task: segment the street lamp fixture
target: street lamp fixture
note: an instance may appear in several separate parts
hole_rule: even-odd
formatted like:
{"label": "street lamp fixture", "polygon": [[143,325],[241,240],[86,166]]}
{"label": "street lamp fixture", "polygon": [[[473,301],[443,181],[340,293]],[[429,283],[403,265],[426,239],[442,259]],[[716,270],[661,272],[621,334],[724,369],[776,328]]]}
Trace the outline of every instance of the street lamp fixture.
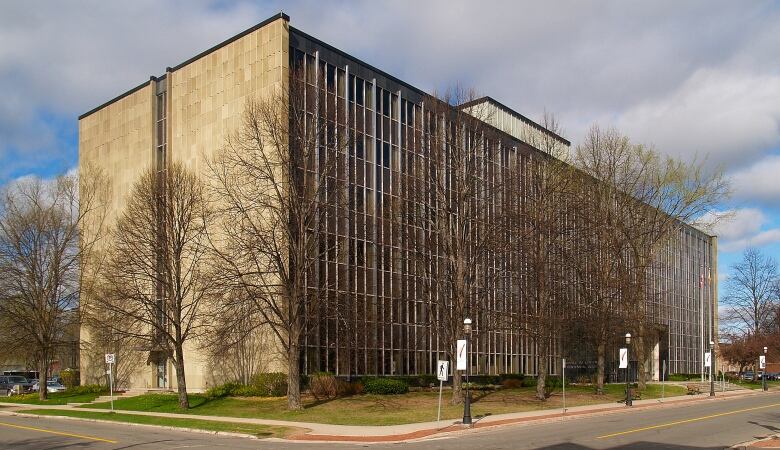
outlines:
{"label": "street lamp fixture", "polygon": [[764,360],[764,367],[762,370],[762,379],[763,391],[767,391],[768,389],[767,383],[766,378],[767,380],[766,371],[766,357],[768,350],[767,346],[763,346]]}
{"label": "street lamp fixture", "polygon": [[628,352],[628,348],[631,342],[631,334],[627,332],[625,336],[626,352],[626,398],[625,402],[626,406],[632,406],[632,398],[631,391],[629,383],[629,370],[630,370],[628,362],[629,361]]}
{"label": "street lamp fixture", "polygon": [[472,330],[472,320],[469,318],[465,318],[463,322],[466,342],[466,354],[467,358],[466,373],[466,395],[464,401],[464,411],[462,424],[467,425],[472,425],[472,420],[470,408],[471,398],[469,382],[469,375],[471,362],[469,353],[470,337]]}
{"label": "street lamp fixture", "polygon": [[715,342],[711,341],[709,342],[710,350],[710,396],[713,397],[715,396],[714,382],[713,371],[713,366],[715,358],[714,357],[714,343]]}

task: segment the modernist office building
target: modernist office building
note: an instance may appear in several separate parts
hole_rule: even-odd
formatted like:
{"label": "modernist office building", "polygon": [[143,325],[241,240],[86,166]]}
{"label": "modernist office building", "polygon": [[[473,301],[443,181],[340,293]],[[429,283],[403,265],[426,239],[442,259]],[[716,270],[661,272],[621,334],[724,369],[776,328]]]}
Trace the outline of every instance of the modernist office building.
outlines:
{"label": "modernist office building", "polygon": [[[112,184],[111,221],[121,213],[123,203],[138,175],[147,167],[178,160],[199,172],[206,170],[203,158],[209,157],[239,125],[247,98],[267,95],[300,68],[311,88],[333,108],[346,112],[337,119],[354,137],[354,145],[346,155],[350,205],[331,233],[350,244],[348,257],[321,263],[320,276],[337,281],[311,287],[327,300],[319,311],[309,311],[316,319],[306,333],[303,349],[304,372],[329,371],[339,375],[430,374],[443,346],[424,320],[426,301],[403,259],[408,259],[409,245],[403,238],[411,224],[387,219],[387,205],[411,201],[406,179],[413,174],[405,168],[411,156],[422,157],[419,145],[426,126],[424,92],[289,25],[289,18],[281,13],[178,65],[79,117],[80,164],[94,164],[107,170]],[[704,344],[717,326],[714,282],[703,288],[697,283],[706,268],[716,273],[716,239],[688,226],[660,257],[651,277],[656,295],[648,297],[648,312],[660,331],[649,361],[656,378],[661,359],[669,361],[669,372],[701,372]],[[511,328],[488,332],[477,319],[473,362],[473,373],[535,373],[538,361],[530,338]],[[530,135],[543,133],[567,147],[569,142],[488,96],[476,102],[491,111],[489,122],[501,135],[501,144],[518,158],[528,158],[541,151],[528,144]],[[167,361],[155,361],[139,369],[133,387],[168,387],[175,378]],[[187,359],[187,382],[193,389],[204,388],[214,381],[211,369],[193,347]],[[516,315],[524,310],[523,298],[488,289],[480,302]],[[505,158],[485,161],[497,172],[507,169]],[[560,364],[550,364],[555,374]]]}

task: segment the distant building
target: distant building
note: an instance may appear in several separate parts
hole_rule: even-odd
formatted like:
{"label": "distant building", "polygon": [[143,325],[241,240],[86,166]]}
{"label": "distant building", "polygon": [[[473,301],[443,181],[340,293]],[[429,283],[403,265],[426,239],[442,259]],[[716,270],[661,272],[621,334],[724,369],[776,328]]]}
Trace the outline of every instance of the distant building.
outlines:
{"label": "distant building", "polygon": [[[411,143],[424,125],[424,92],[289,25],[289,18],[281,13],[201,53],[79,117],[79,152],[81,165],[93,164],[105,169],[110,176],[113,196],[109,220],[116,220],[135,179],[149,166],[163,167],[171,161],[180,161],[197,171],[205,171],[203,158],[211,155],[239,125],[246,100],[282,86],[291,74],[291,66],[319,74],[310,78],[311,88],[322,90],[337,108],[349,109],[347,126],[357,140],[349,158],[350,188],[358,200],[350,207],[348,220],[339,220],[335,233],[349,241],[356,255],[347,261],[327,261],[322,270],[351,281],[324,288],[324,297],[347,299],[356,312],[346,321],[324,315],[308,332],[303,343],[304,372],[329,371],[339,375],[432,374],[441,348],[431,330],[421,321],[425,299],[411,288],[410,275],[397,262],[406,252],[398,226],[383,220],[383,205],[393,199],[404,199],[408,194],[397,180],[402,176],[404,155],[416,151]],[[704,343],[713,338],[711,331],[717,328],[715,283],[698,283],[708,269],[717,274],[716,239],[691,227],[684,228],[677,243],[660,256],[661,268],[652,277],[657,291],[665,294],[647,299],[651,316],[656,324],[654,349],[647,358],[654,378],[658,377],[662,361],[669,361],[670,372],[702,372]],[[532,344],[518,329],[484,332],[474,347],[473,373],[535,373],[537,361]],[[504,141],[513,143],[510,150],[526,156],[540,151],[528,144],[539,133],[554,137],[567,148],[570,142],[488,96],[461,108],[487,107],[494,111],[488,123],[502,132]],[[130,385],[140,388],[171,388],[175,380],[170,362],[150,349],[137,349],[149,353],[147,366],[139,368]],[[219,367],[209,367],[194,346],[187,350],[187,384],[195,390],[226,381],[218,376]],[[522,299],[512,298],[502,304],[516,312],[522,309]],[[488,292],[484,301],[496,304],[496,292]],[[559,371],[560,359],[554,358],[553,373]],[[82,339],[89,341],[88,330],[82,330]],[[590,361],[580,361],[581,367],[588,368]]]}

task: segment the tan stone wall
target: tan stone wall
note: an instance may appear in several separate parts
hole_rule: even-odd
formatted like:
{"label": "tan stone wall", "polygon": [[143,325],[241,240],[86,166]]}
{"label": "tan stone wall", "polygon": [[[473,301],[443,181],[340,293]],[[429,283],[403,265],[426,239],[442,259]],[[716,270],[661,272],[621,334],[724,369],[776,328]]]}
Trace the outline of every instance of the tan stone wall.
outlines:
{"label": "tan stone wall", "polygon": [[[203,176],[206,169],[204,161],[223,145],[227,137],[238,128],[246,102],[250,97],[266,95],[274,90],[286,87],[289,74],[289,37],[287,20],[279,19],[167,74],[168,159],[180,161]],[[121,213],[126,198],[140,173],[154,162],[155,88],[152,83],[81,119],[79,123],[79,146],[80,168],[92,164],[108,173],[112,195],[106,223],[113,224]],[[224,382],[197,348],[197,343],[191,342],[186,347],[185,366],[188,388],[197,391]],[[150,388],[156,385],[155,366],[142,366],[131,382],[132,388]],[[99,374],[103,367],[96,367],[95,360],[82,357],[81,365],[83,374],[93,372]],[[168,364],[168,387],[176,388],[174,367]],[[82,342],[89,347],[89,330],[82,328]]]}
{"label": "tan stone wall", "polygon": [[[286,86],[289,73],[289,40],[288,25],[285,20],[279,19],[243,37],[168,74],[169,116],[169,154],[171,159],[180,161],[200,175],[206,175],[207,168],[204,158],[210,158],[223,146],[229,135],[238,129],[246,103],[250,98],[267,95]],[[198,390],[227,381],[220,376],[218,367],[211,368],[205,356],[197,348],[196,343],[190,343],[185,359],[185,371],[188,389]],[[171,387],[175,387],[175,376],[171,369],[170,374]]]}
{"label": "tan stone wall", "polygon": [[171,100],[170,121],[172,126],[171,157],[182,161],[199,172],[203,171],[203,157],[209,157],[224,144],[226,137],[238,127],[245,104],[250,97],[266,94],[272,90],[280,88],[286,82],[289,71],[289,36],[286,21],[279,19],[175,71],[170,76],[169,95]]}
{"label": "tan stone wall", "polygon": [[[81,176],[88,176],[88,169],[93,168],[102,169],[109,184],[110,196],[106,213],[106,226],[111,227],[120,215],[125,201],[137,178],[153,161],[154,143],[154,122],[153,111],[154,87],[152,83],[79,120],[79,165]],[[101,378],[102,373],[105,369],[99,356],[101,343],[91,341],[88,327],[81,327],[82,352],[80,362],[83,383],[92,383]],[[132,384],[144,386],[150,381],[143,370],[139,369]],[[83,304],[87,305],[90,299],[84,299]]]}

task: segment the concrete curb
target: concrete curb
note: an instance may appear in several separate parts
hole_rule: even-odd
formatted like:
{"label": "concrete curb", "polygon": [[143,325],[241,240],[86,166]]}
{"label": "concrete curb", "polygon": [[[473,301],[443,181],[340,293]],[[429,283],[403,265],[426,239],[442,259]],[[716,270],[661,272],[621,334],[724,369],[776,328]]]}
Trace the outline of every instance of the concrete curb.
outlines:
{"label": "concrete curb", "polygon": [[28,413],[11,411],[0,411],[0,415],[39,418],[51,418],[63,420],[69,420],[129,426],[163,429],[177,431],[198,433],[230,437],[236,437],[260,440],[261,439],[277,439],[275,438],[262,438],[254,435],[241,433],[218,431],[213,431],[194,428],[180,427],[162,425],[144,424],[106,420],[67,416],[47,415],[40,415],[32,413]]}

